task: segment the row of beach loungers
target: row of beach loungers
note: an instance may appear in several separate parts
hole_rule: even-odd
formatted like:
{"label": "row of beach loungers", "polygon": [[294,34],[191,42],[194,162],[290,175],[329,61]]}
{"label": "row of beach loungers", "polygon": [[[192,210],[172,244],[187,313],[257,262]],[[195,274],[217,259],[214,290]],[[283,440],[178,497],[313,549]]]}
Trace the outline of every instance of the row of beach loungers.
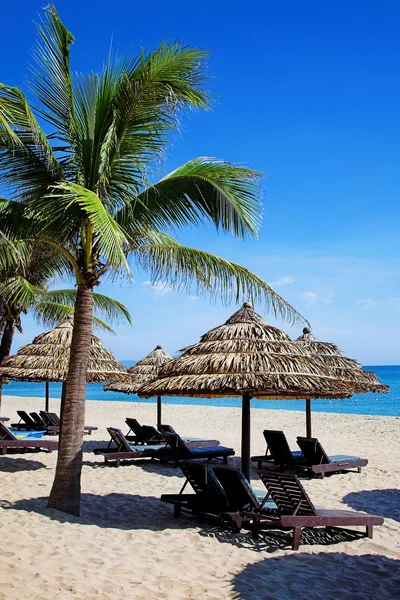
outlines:
{"label": "row of beach loungers", "polygon": [[[327,473],[341,472],[355,468],[359,471],[368,463],[367,459],[350,456],[328,456],[317,438],[296,438],[300,449],[292,452],[283,431],[265,430],[266,451],[264,455],[251,457],[258,467],[257,472],[267,491],[255,492],[241,470],[227,465],[228,458],[235,454],[234,450],[220,445],[219,440],[180,437],[170,425],[162,425],[158,428],[142,425],[135,419],[127,418],[128,433],[124,435],[120,429],[109,426],[110,442],[107,447],[93,449],[95,455],[103,455],[106,463],[114,462],[117,466],[124,460],[147,458],[180,467],[186,479],[178,494],[162,494],[161,501],[174,505],[173,515],[176,519],[184,513],[214,520],[221,526],[236,531],[243,529],[250,530],[253,538],[257,539],[261,530],[270,529],[292,529],[292,550],[299,550],[302,528],[324,527],[327,531],[347,530],[351,527],[365,527],[366,535],[372,539],[373,526],[383,524],[383,517],[347,510],[327,510],[314,506],[298,478],[299,473],[323,476]],[[58,449],[58,441],[29,438],[19,439],[0,420],[0,453],[5,454],[8,449],[46,451],[51,452]],[[24,411],[17,411],[21,421],[11,426],[19,431],[43,431],[50,436],[59,433],[60,423],[57,414],[44,412],[28,414]],[[211,459],[220,459],[223,464],[210,464]],[[85,430],[89,433],[97,428],[86,425]],[[192,493],[187,491],[188,483],[192,489]]]}
{"label": "row of beach loungers", "polygon": [[[235,455],[234,449],[221,446],[219,440],[180,437],[170,425],[160,425],[158,429],[152,426],[142,425],[134,418],[127,418],[128,431],[125,436],[120,429],[111,427],[107,429],[111,438],[107,447],[94,449],[95,454],[104,456],[105,463],[114,462],[118,467],[121,461],[142,458],[150,458],[177,465],[180,460],[199,458],[220,458],[226,463],[229,456]],[[257,463],[258,470],[264,466],[273,467],[281,472],[290,471],[299,474],[317,475],[323,478],[326,473],[342,472],[356,468],[358,472],[369,463],[367,459],[354,456],[339,455],[329,456],[317,438],[298,437],[297,440],[300,450],[292,451],[289,446],[284,431],[264,430],[263,434],[266,442],[266,451],[264,455],[252,456],[252,461]],[[60,418],[54,413],[40,411],[40,414],[17,411],[20,421],[11,425],[19,431],[43,431],[45,435],[57,435],[60,430]],[[28,439],[19,440],[0,420],[1,430],[2,454],[7,450],[6,441],[13,442],[9,447],[16,447],[15,442],[28,445]],[[29,439],[31,447],[45,448],[45,443],[40,444]],[[90,434],[98,427],[84,426],[84,432]]]}
{"label": "row of beach loungers", "polygon": [[[41,430],[45,431],[46,435],[58,435],[60,430],[60,418],[56,413],[44,411],[40,411],[40,413],[34,412],[28,413],[22,410],[18,410],[17,413],[20,418],[18,422],[10,426],[18,430],[35,431]],[[96,431],[98,428],[94,426],[88,426],[84,425],[84,433],[91,435],[92,431]]]}
{"label": "row of beach loungers", "polygon": [[259,470],[264,464],[278,466],[280,471],[291,470],[300,473],[307,473],[324,477],[326,473],[340,472],[355,469],[361,473],[361,468],[369,464],[367,459],[354,456],[340,455],[328,456],[322,445],[317,438],[297,437],[297,443],[300,449],[299,451],[291,451],[285,435],[283,431],[273,430],[264,430],[263,434],[267,445],[265,455],[252,457],[251,460],[256,463]]}
{"label": "row of beach loungers", "polygon": [[[162,426],[162,431],[158,432],[154,427],[150,437],[143,438],[140,431],[139,427],[150,433],[150,427],[140,426],[135,419],[125,419],[130,429],[126,437],[120,429],[111,427],[107,428],[111,439],[109,445],[104,448],[97,448],[92,451],[97,455],[103,455],[105,462],[114,462],[119,467],[121,460],[130,460],[140,458],[149,458],[177,466],[180,460],[187,459],[206,459],[221,458],[225,464],[229,456],[233,456],[236,452],[231,448],[220,446],[218,440],[203,440],[196,438],[182,438],[169,426]],[[154,432],[159,433],[156,437]],[[134,435],[130,435],[133,430]]]}
{"label": "row of beach loungers", "polygon": [[[235,454],[233,449],[220,446],[219,440],[201,440],[197,438],[184,438],[179,436],[170,425],[160,425],[158,431],[155,427],[142,425],[135,419],[126,418],[129,429],[125,436],[120,429],[111,427],[107,429],[111,438],[109,445],[105,448],[98,448],[94,450],[95,454],[104,455],[105,462],[115,462],[118,467],[121,461],[139,458],[147,458],[158,459],[165,462],[173,462],[176,466],[180,460],[195,458],[198,453],[204,458],[222,458],[226,461],[228,457]],[[328,456],[320,442],[315,438],[298,437],[299,451],[291,451],[283,431],[269,430],[264,430],[263,434],[267,445],[265,455],[252,457],[252,461],[256,462],[259,469],[264,465],[277,468],[282,472],[287,470],[299,473],[324,477],[326,473],[330,473],[347,471],[355,468],[359,473],[362,467],[368,465],[368,460],[360,457],[342,455]]]}
{"label": "row of beach loungers", "polygon": [[[206,518],[216,519],[219,524],[238,532],[243,528],[251,530],[253,539],[258,538],[261,529],[291,529],[293,534],[292,541],[292,550],[298,550],[301,539],[302,528],[324,527],[327,531],[353,527],[365,527],[367,537],[372,538],[374,525],[382,525],[384,520],[380,516],[345,510],[327,510],[315,507],[303,487],[296,474],[279,473],[269,469],[258,469],[258,474],[266,489],[264,493],[255,492],[241,471],[227,466],[211,466],[207,463],[196,461],[183,461],[178,464],[187,479],[178,494],[162,494],[161,501],[174,505],[174,518],[180,517],[183,512]],[[195,493],[184,493],[189,483]]]}

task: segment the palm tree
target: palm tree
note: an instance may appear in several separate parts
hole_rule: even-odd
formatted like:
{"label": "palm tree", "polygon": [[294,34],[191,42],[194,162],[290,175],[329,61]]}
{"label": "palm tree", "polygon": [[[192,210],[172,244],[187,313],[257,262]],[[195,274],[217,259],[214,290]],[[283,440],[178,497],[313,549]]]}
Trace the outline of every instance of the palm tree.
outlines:
{"label": "palm tree", "polygon": [[[54,6],[49,6],[38,28],[39,35],[35,53],[36,64],[30,88],[36,96],[38,107],[32,110],[22,90],[0,84],[0,181],[12,187],[14,201],[0,202],[0,230],[11,238],[35,236],[58,249],[69,262],[75,274],[77,288],[73,336],[63,415],[63,436],[59,450],[55,477],[48,506],[73,514],[79,514],[85,396],[85,381],[92,325],[93,289],[107,273],[131,275],[127,258],[132,257],[138,266],[150,271],[153,282],[164,281],[178,290],[196,284],[198,293],[219,294],[224,300],[248,298],[262,301],[281,316],[296,320],[299,314],[263,281],[242,267],[203,251],[182,246],[170,234],[186,226],[209,220],[217,229],[241,239],[257,235],[261,213],[259,172],[212,158],[197,157],[157,180],[159,165],[171,136],[179,127],[179,117],[185,109],[208,108],[211,102],[204,88],[206,51],[176,43],[163,43],[152,52],[141,51],[135,55],[110,57],[100,74],[70,74],[70,46],[75,39],[60,20]],[[45,121],[50,133],[46,136],[37,119]]]}
{"label": "palm tree", "polygon": [[[67,314],[72,313],[76,295],[76,290],[48,290],[48,285],[58,279],[66,276],[70,270],[69,265],[64,256],[53,247],[43,243],[28,244],[24,243],[12,244],[0,239],[0,253],[1,257],[0,282],[0,365],[10,353],[15,331],[22,333],[21,315],[33,310],[36,319],[46,325],[52,326],[63,320]],[[99,294],[94,294],[94,308],[105,316],[109,322],[115,322],[122,319],[131,322],[130,316],[126,308],[120,303],[106,296]],[[110,326],[97,316],[93,316],[93,324],[110,333],[114,333]],[[2,397],[2,380],[0,376],[0,410]]]}

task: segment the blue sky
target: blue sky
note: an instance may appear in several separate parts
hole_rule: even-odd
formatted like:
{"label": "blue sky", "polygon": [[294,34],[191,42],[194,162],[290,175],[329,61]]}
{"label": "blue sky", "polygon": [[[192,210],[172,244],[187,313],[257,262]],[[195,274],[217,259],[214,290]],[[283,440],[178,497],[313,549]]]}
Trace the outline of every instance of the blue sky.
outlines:
{"label": "blue sky", "polygon": [[[107,56],[112,38],[114,48],[121,51],[155,47],[161,39],[176,40],[210,49],[210,89],[216,100],[213,111],[192,114],[183,120],[183,139],[175,141],[165,166],[165,172],[196,156],[210,155],[251,166],[264,172],[264,220],[258,241],[243,243],[214,233],[209,226],[182,232],[179,241],[208,250],[245,266],[270,283],[311,321],[316,337],[339,344],[344,352],[366,364],[399,364],[400,315],[399,164],[400,155],[399,78],[400,42],[398,31],[400,12],[399,2],[341,1],[255,1],[247,3],[204,0],[201,4],[155,0],[149,5],[122,0],[114,4],[100,0],[60,0],[56,5],[62,18],[77,40],[72,49],[72,66],[77,71],[99,70]],[[100,290],[126,303],[132,314],[135,327],[117,326],[118,338],[104,336],[104,342],[119,359],[138,359],[159,343],[172,354],[224,320],[237,308],[232,303],[228,308],[191,294],[175,293],[167,289],[149,289],[146,273],[135,274],[135,284],[102,285]],[[2,60],[0,64],[0,81],[23,87],[36,31],[33,24],[44,3],[30,0],[2,3]],[[29,316],[24,318],[24,334],[16,336],[14,348],[31,340],[40,329]],[[278,322],[294,338],[301,331]]]}

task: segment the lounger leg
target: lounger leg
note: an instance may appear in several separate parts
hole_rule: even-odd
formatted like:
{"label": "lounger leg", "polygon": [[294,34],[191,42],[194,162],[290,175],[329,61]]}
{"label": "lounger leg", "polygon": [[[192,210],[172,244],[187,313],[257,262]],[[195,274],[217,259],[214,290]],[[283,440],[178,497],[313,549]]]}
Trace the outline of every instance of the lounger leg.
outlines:
{"label": "lounger leg", "polygon": [[357,467],[357,472],[360,473],[361,473],[361,467],[359,467],[361,466]]}
{"label": "lounger leg", "polygon": [[6,451],[7,449],[6,447],[2,447],[1,449],[1,453],[2,455],[6,455]]}
{"label": "lounger leg", "polygon": [[262,461],[258,461],[257,466],[258,470],[262,469]]}
{"label": "lounger leg", "polygon": [[227,464],[228,460],[228,458],[229,457],[225,456],[223,458],[223,464]]}
{"label": "lounger leg", "polygon": [[251,536],[253,540],[255,540],[259,539],[260,523],[261,522],[257,519],[256,518],[253,522],[251,530]]}
{"label": "lounger leg", "polygon": [[371,525],[367,525],[366,528],[367,537],[371,539],[373,538],[373,526]]}
{"label": "lounger leg", "polygon": [[298,550],[300,545],[301,529],[300,527],[297,527],[293,528],[293,543],[292,548],[295,552],[296,551]]}
{"label": "lounger leg", "polygon": [[181,515],[181,506],[179,505],[174,505],[173,517],[175,518],[179,518]]}

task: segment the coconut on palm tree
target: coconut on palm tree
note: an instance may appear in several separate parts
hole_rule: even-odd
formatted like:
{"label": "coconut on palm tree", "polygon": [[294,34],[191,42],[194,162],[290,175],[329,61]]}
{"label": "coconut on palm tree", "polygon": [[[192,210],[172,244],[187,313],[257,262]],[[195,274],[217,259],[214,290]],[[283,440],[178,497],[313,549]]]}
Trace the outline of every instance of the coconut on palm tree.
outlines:
{"label": "coconut on palm tree", "polygon": [[[92,326],[93,289],[107,273],[130,273],[127,257],[132,256],[138,266],[149,270],[153,282],[162,280],[177,289],[188,288],[194,283],[199,293],[220,294],[224,300],[248,298],[261,301],[281,316],[295,319],[299,314],[262,280],[243,267],[206,252],[180,245],[170,234],[184,227],[210,221],[217,229],[241,239],[257,235],[261,213],[259,172],[212,158],[197,157],[159,179],[159,166],[172,135],[177,131],[180,116],[185,109],[207,109],[211,103],[204,87],[206,51],[176,43],[163,43],[153,51],[109,58],[101,73],[71,74],[70,47],[74,38],[60,20],[54,6],[49,6],[38,29],[38,41],[35,52],[36,66],[31,78],[31,90],[36,96],[37,108],[32,109],[21,89],[0,85],[0,183],[6,183],[12,188],[14,200],[1,203],[0,229],[11,238],[36,236],[56,248],[69,262],[74,272],[77,286],[73,337],[63,416],[63,436],[59,451],[55,477],[48,505],[73,514],[79,514],[86,375]],[[45,121],[47,136],[41,125]]]}

